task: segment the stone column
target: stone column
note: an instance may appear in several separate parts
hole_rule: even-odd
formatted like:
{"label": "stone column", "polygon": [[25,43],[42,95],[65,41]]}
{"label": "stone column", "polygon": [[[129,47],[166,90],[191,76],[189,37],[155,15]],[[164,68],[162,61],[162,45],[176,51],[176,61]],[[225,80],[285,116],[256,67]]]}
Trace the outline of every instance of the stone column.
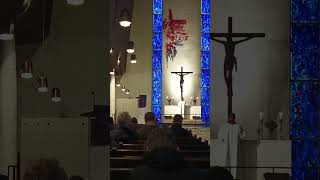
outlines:
{"label": "stone column", "polygon": [[110,116],[114,118],[115,120],[116,106],[116,88],[115,75],[110,75]]}
{"label": "stone column", "polygon": [[0,41],[0,174],[7,174],[7,169],[9,165],[17,165],[17,117],[17,82],[16,63],[15,42],[14,40],[8,41]]}

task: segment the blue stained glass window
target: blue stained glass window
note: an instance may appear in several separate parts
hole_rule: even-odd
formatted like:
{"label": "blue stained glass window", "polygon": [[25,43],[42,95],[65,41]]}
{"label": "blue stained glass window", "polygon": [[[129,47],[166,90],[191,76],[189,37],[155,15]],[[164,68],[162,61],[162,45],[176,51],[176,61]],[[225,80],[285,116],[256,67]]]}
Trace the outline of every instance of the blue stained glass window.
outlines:
{"label": "blue stained glass window", "polygon": [[320,105],[320,84],[317,82],[309,82],[297,81],[291,83],[291,122],[290,120],[291,129],[295,129],[291,133],[291,137],[304,137],[319,136],[320,134],[319,127],[320,129],[320,111],[319,113]]}
{"label": "blue stained glass window", "polygon": [[319,47],[320,43],[320,25],[300,24],[292,24],[291,35],[291,58],[292,62],[291,77],[292,79],[303,80],[307,80],[314,79],[312,80],[320,79],[320,60],[319,62],[320,55],[320,51]]}
{"label": "blue stained glass window", "polygon": [[210,14],[210,0],[201,0],[201,14]]}
{"label": "blue stained glass window", "polygon": [[152,46],[152,111],[155,115],[158,123],[161,121],[162,103],[162,0],[153,0],[153,25]]}
{"label": "blue stained glass window", "polygon": [[201,78],[200,82],[201,90],[201,117],[202,121],[206,123],[210,123],[210,0],[201,0],[201,56]]}
{"label": "blue stained glass window", "polygon": [[158,51],[154,50],[152,53],[152,60],[153,58],[152,64],[152,68],[155,69],[160,69],[158,68],[162,67],[162,51]]}
{"label": "blue stained glass window", "polygon": [[162,0],[153,0],[153,12],[154,16],[156,14],[161,14],[162,16],[162,6],[163,8],[162,4]]}
{"label": "blue stained glass window", "polygon": [[210,120],[210,106],[206,105],[201,103],[201,118],[203,122],[205,122],[209,124]]}
{"label": "blue stained glass window", "polygon": [[320,143],[318,139],[320,134],[320,89],[319,87],[320,81],[319,69],[320,71],[319,58],[320,38],[319,15],[320,11],[319,0],[291,0],[291,84],[290,123],[290,133],[292,140],[292,166],[294,167],[292,171],[292,180],[317,180],[320,174],[315,167],[319,167],[319,145]]}
{"label": "blue stained glass window", "polygon": [[202,33],[201,38],[201,50],[204,51],[210,51],[210,34],[206,33]]}
{"label": "blue stained glass window", "polygon": [[320,2],[317,0],[291,0],[291,17],[292,21],[319,21],[320,19],[320,8],[319,4]]}
{"label": "blue stained glass window", "polygon": [[210,15],[203,14],[202,16],[201,14],[201,32],[204,33],[210,33]]}
{"label": "blue stained glass window", "polygon": [[201,69],[210,69],[210,51],[202,51],[201,54]]}
{"label": "blue stained glass window", "polygon": [[152,47],[154,51],[155,50],[160,51],[162,48],[162,34],[160,33],[153,33]]}
{"label": "blue stained glass window", "polygon": [[152,111],[154,114],[158,122],[160,122],[161,118],[161,113],[162,109],[161,106],[155,105],[152,106]]}
{"label": "blue stained glass window", "polygon": [[153,18],[153,32],[156,33],[161,33],[162,31],[162,15],[160,14],[158,15],[154,15]]}

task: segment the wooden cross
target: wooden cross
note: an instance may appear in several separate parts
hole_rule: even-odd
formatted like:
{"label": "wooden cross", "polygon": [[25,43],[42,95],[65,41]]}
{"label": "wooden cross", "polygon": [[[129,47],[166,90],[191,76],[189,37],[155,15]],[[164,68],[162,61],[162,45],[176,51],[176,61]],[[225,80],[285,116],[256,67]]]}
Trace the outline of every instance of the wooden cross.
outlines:
{"label": "wooden cross", "polygon": [[183,68],[181,65],[181,71],[179,72],[171,72],[172,74],[176,74],[180,76],[180,82],[181,96],[181,101],[184,101],[183,92],[184,78],[185,75],[191,74],[194,72],[185,72],[184,73]]}
{"label": "wooden cross", "polygon": [[[237,72],[237,60],[234,54],[236,45],[254,38],[261,37],[265,37],[265,33],[233,33],[232,30],[232,17],[228,17],[228,32],[226,33],[210,33],[210,38],[214,41],[215,41],[224,45],[225,49],[224,73],[224,75],[225,80],[228,90],[227,94],[228,96],[228,114],[232,113],[232,99],[233,93],[232,80],[232,76],[234,65]],[[233,40],[233,38],[244,38],[244,39],[236,41]],[[227,40],[221,40],[216,38],[224,38]]]}

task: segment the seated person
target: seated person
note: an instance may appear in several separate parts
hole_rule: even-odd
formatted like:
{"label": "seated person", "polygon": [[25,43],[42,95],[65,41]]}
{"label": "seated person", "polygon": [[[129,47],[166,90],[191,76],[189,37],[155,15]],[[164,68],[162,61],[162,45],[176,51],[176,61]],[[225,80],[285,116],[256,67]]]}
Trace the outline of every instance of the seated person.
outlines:
{"label": "seated person", "polygon": [[157,128],[156,120],[154,114],[151,112],[147,112],[145,115],[144,120],[145,118],[145,125],[141,125],[137,131],[137,134],[138,132],[140,138],[142,139],[146,139],[150,133],[154,128]]}
{"label": "seated person", "polygon": [[25,180],[32,180],[36,179],[41,180],[68,180],[68,177],[65,171],[62,167],[60,167],[59,161],[55,159],[41,159],[34,164],[28,169],[26,171],[23,178]]}
{"label": "seated person", "polygon": [[138,123],[138,119],[136,117],[132,117],[131,120],[132,123],[137,125]]}
{"label": "seated person", "polygon": [[171,130],[174,136],[175,135],[177,138],[182,137],[191,137],[192,135],[189,131],[183,128],[182,129],[182,125],[183,117],[180,115],[178,114],[173,117],[173,121],[170,130],[171,128]]}
{"label": "seated person", "polygon": [[117,125],[110,133],[111,140],[113,145],[120,142],[133,141],[137,139],[138,138],[138,134],[137,134],[131,121],[131,117],[128,112],[122,112],[118,115],[117,119],[118,123]]}
{"label": "seated person", "polygon": [[193,180],[195,179],[200,180],[200,171],[196,168],[191,167],[184,159],[183,155],[179,152],[173,135],[167,133],[169,132],[162,128],[154,128],[145,142],[145,150],[147,151],[144,157],[143,165],[137,167],[128,178],[130,180],[172,180],[179,180],[177,179],[186,180]]}

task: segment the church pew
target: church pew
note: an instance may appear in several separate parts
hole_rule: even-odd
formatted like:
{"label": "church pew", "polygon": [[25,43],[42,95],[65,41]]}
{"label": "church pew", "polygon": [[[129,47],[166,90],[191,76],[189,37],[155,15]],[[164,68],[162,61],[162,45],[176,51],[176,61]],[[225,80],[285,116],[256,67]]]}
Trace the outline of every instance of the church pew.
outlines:
{"label": "church pew", "polygon": [[[199,144],[201,145],[195,144],[196,145],[192,144],[182,144],[180,145],[179,146],[180,150],[209,150],[210,148],[210,146],[206,145]],[[121,149],[125,149],[140,150],[144,148],[144,145],[142,144],[123,144],[119,145],[120,150]]]}
{"label": "church pew", "polygon": [[[179,145],[208,145],[208,142],[194,141],[177,141],[175,142]],[[130,142],[126,142],[126,143],[133,144],[144,144],[144,141],[137,141],[133,142],[134,141]]]}
{"label": "church pew", "polygon": [[[137,156],[133,157],[111,157],[110,162],[111,169],[112,168],[134,168],[143,163],[143,157]],[[186,162],[187,162],[196,167],[201,168],[209,168],[210,164],[210,159],[208,158],[198,158],[188,157],[190,158],[185,158]]]}
{"label": "church pew", "polygon": [[[116,150],[112,150],[110,153],[111,157],[116,157],[133,156],[143,156],[145,152],[144,150],[134,150],[122,149],[118,149]],[[179,151],[185,156],[183,157],[210,157],[210,151],[208,150],[183,150]]]}
{"label": "church pew", "polygon": [[[131,173],[134,169],[135,168],[110,168],[110,179],[113,180],[126,180],[127,178]],[[207,174],[208,170],[209,169],[202,169],[201,172],[203,175],[206,174]]]}

